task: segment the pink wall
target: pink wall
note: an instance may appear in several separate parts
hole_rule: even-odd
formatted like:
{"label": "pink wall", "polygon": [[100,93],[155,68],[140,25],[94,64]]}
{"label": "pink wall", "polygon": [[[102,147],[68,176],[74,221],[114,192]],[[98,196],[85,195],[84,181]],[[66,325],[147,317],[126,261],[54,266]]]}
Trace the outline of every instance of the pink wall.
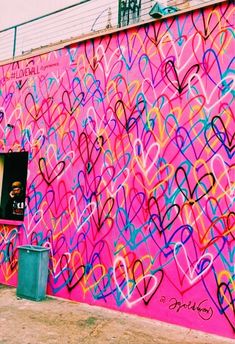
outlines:
{"label": "pink wall", "polygon": [[235,214],[234,200],[235,190],[235,120],[232,103],[235,92],[234,81],[234,11],[232,4],[225,3],[215,7],[129,30],[82,43],[33,58],[0,67],[0,141],[1,151],[26,149],[30,154],[27,190],[28,202],[24,224],[18,227],[2,226],[0,240],[0,282],[16,286],[17,276],[17,246],[23,244],[36,244],[50,247],[51,253],[48,293],[70,299],[149,317],[234,338],[235,280],[234,262]]}

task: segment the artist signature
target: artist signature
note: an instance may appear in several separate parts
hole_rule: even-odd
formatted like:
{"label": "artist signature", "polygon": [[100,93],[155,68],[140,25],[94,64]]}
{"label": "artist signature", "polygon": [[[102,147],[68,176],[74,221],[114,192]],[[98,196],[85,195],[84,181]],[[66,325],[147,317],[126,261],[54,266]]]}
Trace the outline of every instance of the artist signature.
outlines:
{"label": "artist signature", "polygon": [[168,303],[170,311],[171,310],[175,310],[177,313],[183,310],[186,310],[195,312],[204,320],[208,320],[212,317],[214,312],[213,311],[212,307],[208,307],[207,302],[209,301],[206,299],[201,301],[197,303],[198,302],[192,301],[184,302],[180,301],[175,298],[171,298],[167,299],[165,296],[161,296],[160,302],[164,303]]}

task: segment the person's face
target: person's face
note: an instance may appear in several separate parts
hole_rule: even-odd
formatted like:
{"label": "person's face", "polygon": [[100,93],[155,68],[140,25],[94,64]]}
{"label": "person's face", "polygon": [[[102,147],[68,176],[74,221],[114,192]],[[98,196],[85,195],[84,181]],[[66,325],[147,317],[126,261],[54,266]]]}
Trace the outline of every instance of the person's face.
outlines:
{"label": "person's face", "polygon": [[19,187],[14,187],[12,191],[13,195],[16,196],[20,195],[21,193],[21,188]]}

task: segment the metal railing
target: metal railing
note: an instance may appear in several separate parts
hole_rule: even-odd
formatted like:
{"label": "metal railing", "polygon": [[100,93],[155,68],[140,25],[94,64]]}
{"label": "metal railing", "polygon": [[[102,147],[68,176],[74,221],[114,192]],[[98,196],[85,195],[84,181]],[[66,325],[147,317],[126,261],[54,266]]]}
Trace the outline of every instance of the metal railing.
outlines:
{"label": "metal railing", "polygon": [[[93,33],[98,33],[106,30],[115,29],[128,26],[134,24],[141,23],[155,18],[149,14],[152,8],[157,4],[157,0],[104,0],[100,1],[90,0],[84,0],[75,4],[36,18],[31,20],[0,31],[0,61],[24,55],[34,50],[56,44],[71,39],[80,38]],[[161,9],[172,7],[177,8],[177,11],[190,10],[200,7],[223,1],[201,0],[162,0],[158,2]],[[161,13],[164,14],[169,15],[169,13]]]}
{"label": "metal railing", "polygon": [[94,6],[94,1],[90,0],[84,0],[75,4],[23,23],[17,25],[7,29],[0,31],[0,39],[1,45],[0,60],[25,54],[35,49],[50,45],[64,40],[94,32],[113,26],[117,25],[118,17],[118,4],[117,0],[102,0],[99,5]]}

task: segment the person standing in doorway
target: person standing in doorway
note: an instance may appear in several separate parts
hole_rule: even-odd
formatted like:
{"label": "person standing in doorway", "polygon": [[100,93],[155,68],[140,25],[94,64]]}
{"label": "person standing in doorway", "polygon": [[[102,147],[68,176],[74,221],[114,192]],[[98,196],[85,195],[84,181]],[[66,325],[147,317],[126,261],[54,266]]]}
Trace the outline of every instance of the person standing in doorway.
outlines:
{"label": "person standing in doorway", "polygon": [[9,199],[6,206],[5,217],[9,219],[18,220],[23,220],[25,204],[25,199],[22,184],[20,181],[14,181],[11,185],[11,190],[9,194]]}

